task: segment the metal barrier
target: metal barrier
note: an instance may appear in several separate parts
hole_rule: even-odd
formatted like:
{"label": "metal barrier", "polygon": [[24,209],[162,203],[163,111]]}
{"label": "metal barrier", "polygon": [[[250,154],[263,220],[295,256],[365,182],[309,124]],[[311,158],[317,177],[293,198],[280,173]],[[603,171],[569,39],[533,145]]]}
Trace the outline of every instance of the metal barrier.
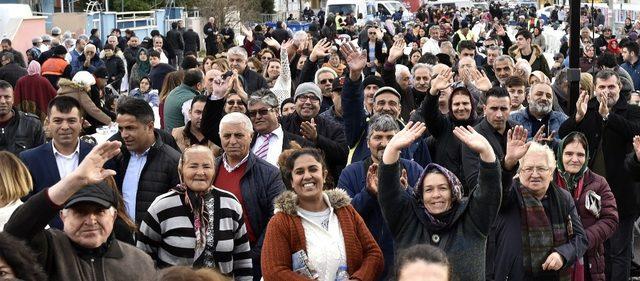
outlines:
{"label": "metal barrier", "polygon": [[120,29],[124,29],[137,30],[146,29],[150,27],[155,27],[156,25],[155,19],[153,11],[139,11],[135,12],[116,12],[116,26]]}

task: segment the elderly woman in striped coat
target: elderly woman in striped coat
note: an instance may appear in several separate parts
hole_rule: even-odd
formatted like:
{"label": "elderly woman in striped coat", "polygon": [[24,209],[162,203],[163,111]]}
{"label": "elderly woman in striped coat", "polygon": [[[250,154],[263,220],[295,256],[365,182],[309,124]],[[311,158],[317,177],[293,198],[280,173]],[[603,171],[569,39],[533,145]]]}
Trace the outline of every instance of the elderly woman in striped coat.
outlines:
{"label": "elderly woman in striped coat", "polygon": [[214,187],[212,184],[215,173],[213,152],[205,146],[192,146],[184,151],[178,167],[182,183],[170,191],[158,197],[150,206],[140,226],[137,247],[150,254],[159,267],[179,265],[214,268],[226,275],[233,276],[235,280],[252,280],[252,266],[249,243],[243,219],[243,209],[233,194]]}

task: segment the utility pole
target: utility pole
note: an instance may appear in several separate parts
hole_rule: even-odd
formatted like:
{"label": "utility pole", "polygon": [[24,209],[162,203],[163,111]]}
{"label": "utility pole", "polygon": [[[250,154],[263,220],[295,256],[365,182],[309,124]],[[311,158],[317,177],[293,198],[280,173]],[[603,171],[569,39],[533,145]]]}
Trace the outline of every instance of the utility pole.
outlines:
{"label": "utility pole", "polygon": [[576,111],[576,102],[579,96],[579,85],[581,69],[580,70],[579,64],[580,50],[579,52],[580,44],[580,1],[576,0],[570,2],[570,28],[569,68],[567,71],[567,79],[569,83],[569,116],[573,115]]}

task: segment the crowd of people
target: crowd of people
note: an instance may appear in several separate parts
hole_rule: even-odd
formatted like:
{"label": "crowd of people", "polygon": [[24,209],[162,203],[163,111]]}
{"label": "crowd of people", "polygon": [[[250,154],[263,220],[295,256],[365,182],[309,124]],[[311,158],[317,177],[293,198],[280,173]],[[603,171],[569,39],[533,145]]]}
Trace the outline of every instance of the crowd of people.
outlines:
{"label": "crowd of people", "polygon": [[[640,44],[640,21],[629,20],[614,34],[599,12],[582,7],[580,50],[580,96],[576,102],[569,98],[567,34],[558,53],[550,54],[544,28],[561,28],[569,17],[563,6],[555,9],[548,23],[535,17],[535,10],[523,7],[507,10],[492,2],[489,10],[421,7],[413,21],[401,23],[402,14],[358,24],[358,16],[306,11],[300,16],[311,21],[308,30],[292,32],[283,21],[272,28],[262,25],[233,27],[210,18],[204,27],[185,28],[183,21],[174,21],[166,35],[154,30],[150,37],[138,38],[132,30],[114,29],[103,44],[98,30],[79,35],[54,27],[49,34],[33,39],[33,47],[23,53],[12,48],[10,39],[2,39],[0,90],[0,277],[24,280],[363,280],[629,280],[634,271],[633,248],[634,223],[640,215]],[[196,28],[205,35],[202,45]]]}

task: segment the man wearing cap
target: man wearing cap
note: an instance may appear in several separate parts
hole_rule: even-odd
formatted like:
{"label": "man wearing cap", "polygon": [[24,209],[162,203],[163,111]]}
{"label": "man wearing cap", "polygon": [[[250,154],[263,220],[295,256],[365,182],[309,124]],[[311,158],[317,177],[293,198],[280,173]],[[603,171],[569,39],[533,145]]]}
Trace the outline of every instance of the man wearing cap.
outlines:
{"label": "man wearing cap", "polygon": [[341,102],[341,92],[344,84],[346,80],[346,77],[342,76],[337,78],[333,81],[330,93],[330,97],[333,103],[327,110],[319,114],[321,116],[334,123],[339,124],[343,131],[344,129],[343,112],[343,108]]}
{"label": "man wearing cap", "polygon": [[52,28],[51,33],[52,39],[55,38],[59,40],[62,38],[60,38],[61,32],[62,34],[61,28],[56,26]]}
{"label": "man wearing cap", "polygon": [[62,45],[58,45],[53,48],[53,56],[45,61],[42,66],[42,76],[48,79],[54,88],[58,89],[58,79],[63,78],[71,79],[71,74],[72,70],[71,66],[64,58],[67,52],[66,48]]}
{"label": "man wearing cap", "polygon": [[287,116],[281,118],[281,122],[283,129],[291,133],[303,136],[307,140],[315,144],[316,147],[324,151],[330,173],[333,177],[334,181],[339,177],[340,173],[346,162],[348,149],[345,133],[342,129],[339,124],[332,122],[318,115],[323,97],[320,89],[315,83],[308,82],[299,85],[294,94],[295,112]]}
{"label": "man wearing cap", "polygon": [[42,40],[40,37],[34,37],[32,40],[32,46],[28,51],[27,49],[27,53],[28,57],[30,52],[31,55],[31,59],[29,60],[38,60],[38,59],[42,52],[41,50]]}
{"label": "man wearing cap", "polygon": [[[28,242],[33,249],[39,253],[39,260],[50,280],[110,280],[117,281],[140,280],[151,280],[155,274],[154,264],[150,257],[140,250],[116,239],[114,233],[118,204],[116,191],[104,182],[107,177],[115,175],[114,170],[106,170],[102,168],[106,161],[120,152],[120,142],[106,142],[94,148],[85,158],[76,169],[51,187],[36,194],[19,207],[4,228],[5,231]],[[65,227],[62,231],[54,228],[45,229],[48,222],[59,213]]]}
{"label": "man wearing cap", "polygon": [[15,63],[22,67],[22,68],[26,68],[26,64],[23,56],[22,53],[14,49],[13,49],[11,40],[6,38],[1,40],[0,42],[2,50],[0,53],[0,57],[1,56],[6,53],[10,53],[13,54]]}
{"label": "man wearing cap", "polygon": [[50,50],[52,41],[51,38],[51,36],[45,34],[40,37],[41,39],[41,43],[39,47],[41,52],[45,52],[49,50]]}
{"label": "man wearing cap", "polygon": [[[400,97],[400,93],[392,87],[383,87],[382,79],[372,76],[367,77],[362,83],[362,78],[363,70],[366,66],[366,54],[360,54],[351,44],[343,45],[340,50],[349,63],[349,75],[346,80],[341,93],[341,102],[344,106],[344,112],[343,116],[345,127],[345,133],[350,150],[348,154],[347,164],[348,163],[364,160],[370,156],[370,149],[367,147],[366,138],[368,134],[368,115],[383,114],[387,114],[393,117],[401,129],[405,125],[399,118],[401,110]],[[371,102],[372,106],[370,111],[366,112],[364,107],[359,106]],[[402,157],[407,159],[411,159],[408,154],[404,153]],[[361,87],[361,83],[366,85]]]}

